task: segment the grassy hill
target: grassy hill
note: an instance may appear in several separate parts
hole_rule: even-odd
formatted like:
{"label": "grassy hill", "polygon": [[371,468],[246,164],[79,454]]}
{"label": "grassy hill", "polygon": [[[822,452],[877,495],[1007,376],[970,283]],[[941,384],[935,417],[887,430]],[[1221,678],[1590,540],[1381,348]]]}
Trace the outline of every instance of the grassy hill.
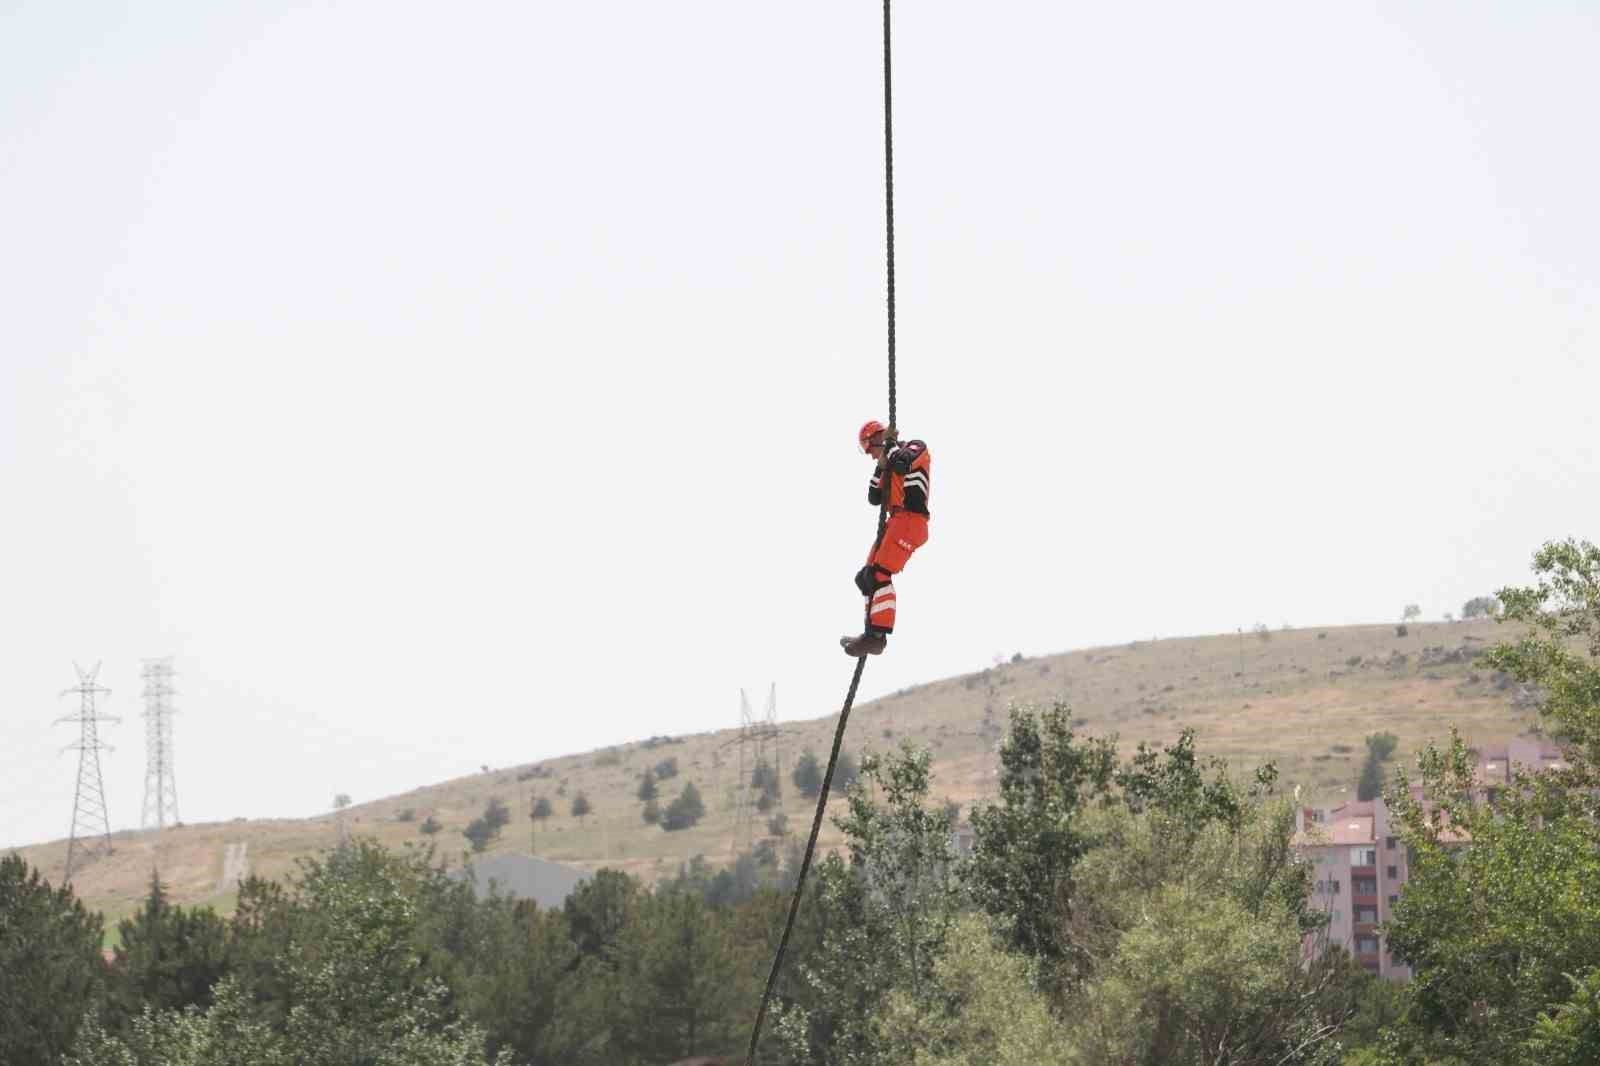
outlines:
{"label": "grassy hill", "polygon": [[[1169,742],[1186,726],[1196,729],[1202,753],[1223,756],[1241,770],[1270,758],[1280,765],[1286,786],[1302,785],[1307,802],[1330,802],[1353,794],[1367,734],[1385,730],[1400,737],[1397,758],[1408,764],[1414,751],[1458,725],[1471,743],[1502,740],[1530,731],[1537,717],[1518,687],[1471,661],[1480,650],[1515,633],[1490,621],[1412,625],[1404,638],[1390,624],[1144,641],[1008,662],[982,671],[914,687],[855,708],[846,745],[857,752],[910,740],[933,749],[936,793],[966,805],[993,792],[996,747],[1011,703],[1069,702],[1080,733],[1118,734],[1125,752],[1141,741]],[[512,807],[512,823],[490,850],[515,849],[591,868],[608,864],[654,881],[698,853],[715,863],[729,859],[734,833],[739,757],[733,730],[650,740],[462,777],[349,808],[343,813],[349,830],[395,844],[426,841],[418,826],[430,815],[445,828],[431,839],[453,860],[469,847],[460,832],[496,796]],[[115,854],[88,866],[74,878],[79,894],[114,920],[137,909],[154,862],[181,903],[209,902],[230,911],[234,893],[221,883],[227,847],[245,843],[251,872],[274,878],[291,870],[296,858],[335,844],[338,830],[332,814],[307,820],[235,820],[152,833],[117,833]],[[694,829],[669,833],[643,823],[636,791],[642,771],[671,756],[682,772],[660,784],[662,807],[690,780],[702,792],[708,815]],[[811,806],[794,792],[788,774],[796,756],[808,748],[825,758],[834,728],[831,718],[783,723],[779,752],[791,833],[808,828]],[[66,844],[60,841],[19,850],[55,882],[63,873]],[[556,811],[531,836],[530,801],[535,794],[550,797]],[[582,821],[570,815],[571,800],[581,789],[595,807]],[[840,836],[830,823],[823,831],[822,846],[837,845]]]}

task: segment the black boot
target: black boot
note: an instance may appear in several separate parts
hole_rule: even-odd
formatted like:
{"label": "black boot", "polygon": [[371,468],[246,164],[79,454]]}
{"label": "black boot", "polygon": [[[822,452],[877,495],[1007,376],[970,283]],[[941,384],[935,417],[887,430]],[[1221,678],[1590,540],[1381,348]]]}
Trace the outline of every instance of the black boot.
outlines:
{"label": "black boot", "polygon": [[874,655],[880,654],[886,649],[887,635],[881,632],[869,631],[857,636],[848,636],[840,638],[840,643],[847,655],[858,658],[869,654]]}

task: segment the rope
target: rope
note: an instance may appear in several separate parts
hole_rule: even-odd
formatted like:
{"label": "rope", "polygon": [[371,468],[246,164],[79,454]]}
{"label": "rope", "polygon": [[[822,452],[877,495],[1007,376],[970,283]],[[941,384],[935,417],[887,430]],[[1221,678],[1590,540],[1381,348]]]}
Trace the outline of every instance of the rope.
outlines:
{"label": "rope", "polygon": [[885,159],[887,311],[888,379],[888,438],[893,439],[897,425],[894,247],[891,68],[890,29],[890,0],[883,0],[883,43]]}
{"label": "rope", "polygon": [[852,679],[841,710],[827,769],[824,775],[815,815],[784,930],[772,964],[752,1031],[745,1066],[754,1066],[756,1052],[764,1019],[781,970],[783,961],[797,916],[811,864],[848,718],[864,669],[866,657],[862,656],[857,661]]}
{"label": "rope", "polygon": [[[808,840],[784,929],[767,979],[747,1050],[746,1066],[753,1066],[764,1020],[779,977],[802,899],[848,721],[864,670],[866,655],[858,659],[841,709]],[[890,0],[883,1],[886,232],[888,380],[889,419],[885,447],[879,462],[880,477],[886,472],[889,445],[897,436],[894,259]],[[881,497],[874,551],[880,546],[886,529],[890,493],[886,482]],[[870,599],[864,608],[864,627],[870,619]]]}

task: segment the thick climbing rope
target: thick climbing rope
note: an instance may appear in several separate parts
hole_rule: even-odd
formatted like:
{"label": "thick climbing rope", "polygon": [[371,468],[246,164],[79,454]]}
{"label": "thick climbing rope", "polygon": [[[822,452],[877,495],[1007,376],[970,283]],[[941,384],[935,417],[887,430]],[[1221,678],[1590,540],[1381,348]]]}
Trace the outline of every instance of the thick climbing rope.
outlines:
{"label": "thick climbing rope", "polygon": [[[783,933],[776,951],[752,1029],[745,1066],[754,1066],[763,1023],[781,971],[788,944],[798,915],[849,717],[864,670],[866,655],[858,657],[838,719],[829,760],[822,781],[813,821]],[[890,0],[883,0],[883,41],[887,300],[888,398],[889,421],[885,436],[886,444],[880,462],[880,477],[884,470],[890,444],[896,439],[897,422],[894,257]],[[889,492],[885,491],[881,495],[874,551],[881,544],[887,524]]]}

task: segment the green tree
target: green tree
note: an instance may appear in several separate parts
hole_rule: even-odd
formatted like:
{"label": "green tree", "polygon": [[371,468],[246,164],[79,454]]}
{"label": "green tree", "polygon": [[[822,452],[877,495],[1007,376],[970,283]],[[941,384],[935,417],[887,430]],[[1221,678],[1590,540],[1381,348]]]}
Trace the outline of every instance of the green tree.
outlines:
{"label": "green tree", "polygon": [[230,970],[227,924],[209,908],[188,909],[172,906],[158,874],[152,871],[149,890],[141,911],[118,924],[119,938],[111,980],[112,997],[125,1021],[134,1018],[147,1006],[157,1010],[179,1010],[189,1006],[210,1007],[214,987]]}
{"label": "green tree", "polygon": [[820,792],[822,781],[822,768],[815,753],[807,749],[800,755],[791,773],[791,777],[798,791],[804,796],[813,798]]}
{"label": "green tree", "polygon": [[1414,801],[1406,787],[1391,789],[1388,799],[1398,816],[1402,840],[1412,851],[1409,882],[1384,930],[1390,951],[1413,968],[1407,1017],[1423,1048],[1455,1054],[1476,1064],[1522,1063],[1521,1042],[1541,1013],[1558,1008],[1572,992],[1566,975],[1586,973],[1600,962],[1600,900],[1593,889],[1600,883],[1600,834],[1583,806],[1593,801],[1562,792],[1554,781],[1521,779],[1492,809],[1474,806],[1475,766],[1458,733],[1444,751],[1430,744],[1419,758],[1425,802]]}
{"label": "green tree", "polygon": [[1070,708],[1058,702],[1047,710],[1013,709],[1009,733],[1000,746],[999,804],[975,804],[969,815],[975,836],[974,852],[964,874],[974,899],[997,923],[1009,926],[1012,945],[1041,961],[1052,971],[1068,962],[1071,946],[1063,940],[1060,918],[1063,905],[1070,916],[1073,868],[1094,843],[1082,827],[1083,811],[1097,800],[1108,800],[1117,764],[1114,740],[1092,739],[1079,744],[1070,727]]}
{"label": "green tree", "polygon": [[[1064,936],[1080,960],[1080,981],[1067,992],[1061,1011],[1071,1032],[1066,1043],[1075,1062],[1192,1066],[1220,1063],[1336,1063],[1338,1051],[1333,1039],[1354,1011],[1357,991],[1367,979],[1342,952],[1332,950],[1307,967],[1302,953],[1305,939],[1323,920],[1308,908],[1308,872],[1294,852],[1295,818],[1290,803],[1268,799],[1265,787],[1242,789],[1224,777],[1205,778],[1181,741],[1146,768],[1175,787],[1157,789],[1155,802],[1087,811],[1081,825],[1100,841],[1076,866],[1070,912],[1063,907]],[[1140,774],[1138,765],[1120,775]]]}
{"label": "green tree", "polygon": [[1383,763],[1391,758],[1398,744],[1398,737],[1391,733],[1383,732],[1365,737],[1367,755],[1358,781],[1357,798],[1363,801],[1375,799],[1382,794],[1384,783]]}
{"label": "green tree", "polygon": [[692,782],[687,782],[679,796],[667,808],[661,821],[662,830],[676,831],[694,827],[704,815],[705,809],[699,793]]}
{"label": "green tree", "polygon": [[664,892],[642,899],[637,919],[626,927],[619,939],[609,1028],[616,1061],[633,1064],[652,1064],[703,1055],[725,1055],[737,1051],[748,1032],[748,1008],[759,995],[754,960],[746,949],[734,942],[724,920],[696,893]]}
{"label": "green tree", "polygon": [[563,903],[563,911],[573,943],[579,953],[587,958],[610,959],[623,930],[633,919],[639,905],[640,889],[638,882],[624,873],[603,868],[573,890]]}
{"label": "green tree", "polygon": [[885,1061],[891,1053],[876,1019],[886,997],[901,989],[916,1002],[935,994],[934,968],[963,899],[955,876],[948,827],[942,810],[930,802],[930,753],[907,746],[891,757],[868,756],[863,762],[861,778],[848,790],[848,811],[837,823],[846,835],[849,861],[830,855],[817,869],[817,910],[822,936],[809,961],[800,965],[801,990],[780,1013],[777,1027],[793,1061],[821,1065]]}
{"label": "green tree", "polygon": [[235,913],[229,922],[229,950],[232,977],[248,997],[258,1004],[265,1019],[281,1024],[291,1006],[287,978],[281,962],[291,949],[293,931],[297,918],[297,909],[291,896],[282,883],[251,876],[240,885]]}
{"label": "green tree", "polygon": [[515,901],[498,896],[479,905],[479,918],[483,927],[472,973],[463,981],[462,1001],[472,1019],[484,1027],[491,1053],[509,1052],[517,1062],[548,1063],[580,1063],[591,1060],[599,1045],[603,1018],[585,999],[581,980],[574,977],[583,959],[571,937],[565,914],[561,910],[544,911],[529,901]]}
{"label": "green tree", "polygon": [[553,808],[548,798],[539,795],[533,801],[530,808],[530,820],[532,824],[530,832],[530,846],[536,850],[536,833],[540,823],[553,815]]}
{"label": "green tree", "polygon": [[1600,548],[1586,541],[1547,542],[1534,556],[1533,568],[1539,579],[1534,586],[1502,589],[1497,595],[1504,606],[1500,621],[1528,626],[1527,634],[1517,641],[1497,645],[1485,656],[1488,663],[1526,683],[1537,685],[1544,695],[1540,714],[1554,723],[1554,732],[1574,766],[1567,783],[1574,785],[1600,781]]}
{"label": "green tree", "polygon": [[86,1009],[93,1007],[101,993],[103,922],[99,914],[88,913],[67,884],[55,890],[18,856],[13,854],[0,859],[0,1063],[54,1063],[72,1044]]}
{"label": "green tree", "polygon": [[571,805],[571,815],[580,819],[592,813],[593,807],[586,794],[580,790],[575,796]]}
{"label": "green tree", "polygon": [[1406,1022],[1392,1033],[1384,1052],[1394,1064],[1425,1054],[1487,1064],[1562,1061],[1560,1055],[1582,1053],[1589,1000],[1585,997],[1600,955],[1600,822],[1600,615],[1600,549],[1585,541],[1547,542],[1534,556],[1535,585],[1500,589],[1501,621],[1523,624],[1525,635],[1491,648],[1486,662],[1543,692],[1540,710],[1561,745],[1567,768],[1535,775],[1519,773],[1492,808],[1473,803],[1478,784],[1473,760],[1456,732],[1443,749],[1430,744],[1417,760],[1423,800],[1415,800],[1403,775],[1387,797],[1413,858],[1408,885],[1384,930],[1392,953],[1412,965],[1414,976],[1407,989]]}
{"label": "green tree", "polygon": [[637,792],[638,799],[645,803],[656,799],[658,792],[655,774],[652,770],[646,770],[640,779],[640,783]]}
{"label": "green tree", "polygon": [[487,801],[483,814],[468,824],[463,833],[470,843],[474,852],[483,852],[491,843],[499,838],[504,827],[510,824],[511,816],[508,806],[497,797],[492,797]]}
{"label": "green tree", "polygon": [[1398,737],[1391,733],[1383,732],[1369,735],[1365,739],[1365,744],[1370,757],[1381,762],[1391,759],[1399,741]]}
{"label": "green tree", "polygon": [[937,958],[924,995],[916,996],[903,987],[890,992],[876,1018],[877,1036],[887,1061],[918,1066],[1065,1066],[1072,1061],[1067,1054],[1065,1028],[1053,1017],[1047,1000],[1036,988],[1030,959],[1001,949],[985,919],[969,913],[956,921],[948,933],[946,951]]}
{"label": "green tree", "polygon": [[1462,619],[1470,619],[1478,617],[1493,617],[1497,615],[1500,609],[1500,602],[1495,596],[1479,596],[1468,600],[1463,604],[1461,615]]}
{"label": "green tree", "polygon": [[1363,764],[1357,784],[1357,799],[1361,801],[1373,800],[1381,796],[1383,792],[1385,779],[1382,765],[1376,758],[1369,756]]}
{"label": "green tree", "polygon": [[462,831],[475,853],[483,852],[498,834],[497,830],[480,817],[471,821]]}
{"label": "green tree", "polygon": [[668,757],[655,764],[654,771],[657,780],[667,780],[677,776],[679,772],[678,761],[676,757]]}
{"label": "green tree", "polygon": [[1526,1043],[1529,1060],[1547,1066],[1587,1066],[1600,1061],[1600,968],[1590,970],[1582,979],[1566,974],[1573,992],[1569,999],[1539,1017]]}
{"label": "green tree", "polygon": [[[321,858],[304,861],[289,894],[252,890],[250,923],[281,938],[279,950],[266,960],[266,975],[244,971],[217,984],[209,1011],[145,1011],[124,1038],[93,1027],[79,1044],[72,1066],[347,1066],[352,1063],[388,1066],[480,1066],[487,1061],[481,1032],[456,1020],[447,989],[422,947],[430,900],[442,893],[459,899],[466,886],[446,885],[441,871],[431,870],[424,856],[396,856],[370,840],[357,839]],[[282,1010],[264,1010],[258,994],[275,990]]]}
{"label": "green tree", "polygon": [[482,817],[484,821],[494,832],[497,837],[503,828],[510,824],[511,816],[508,806],[497,797],[491,797],[487,803]]}

